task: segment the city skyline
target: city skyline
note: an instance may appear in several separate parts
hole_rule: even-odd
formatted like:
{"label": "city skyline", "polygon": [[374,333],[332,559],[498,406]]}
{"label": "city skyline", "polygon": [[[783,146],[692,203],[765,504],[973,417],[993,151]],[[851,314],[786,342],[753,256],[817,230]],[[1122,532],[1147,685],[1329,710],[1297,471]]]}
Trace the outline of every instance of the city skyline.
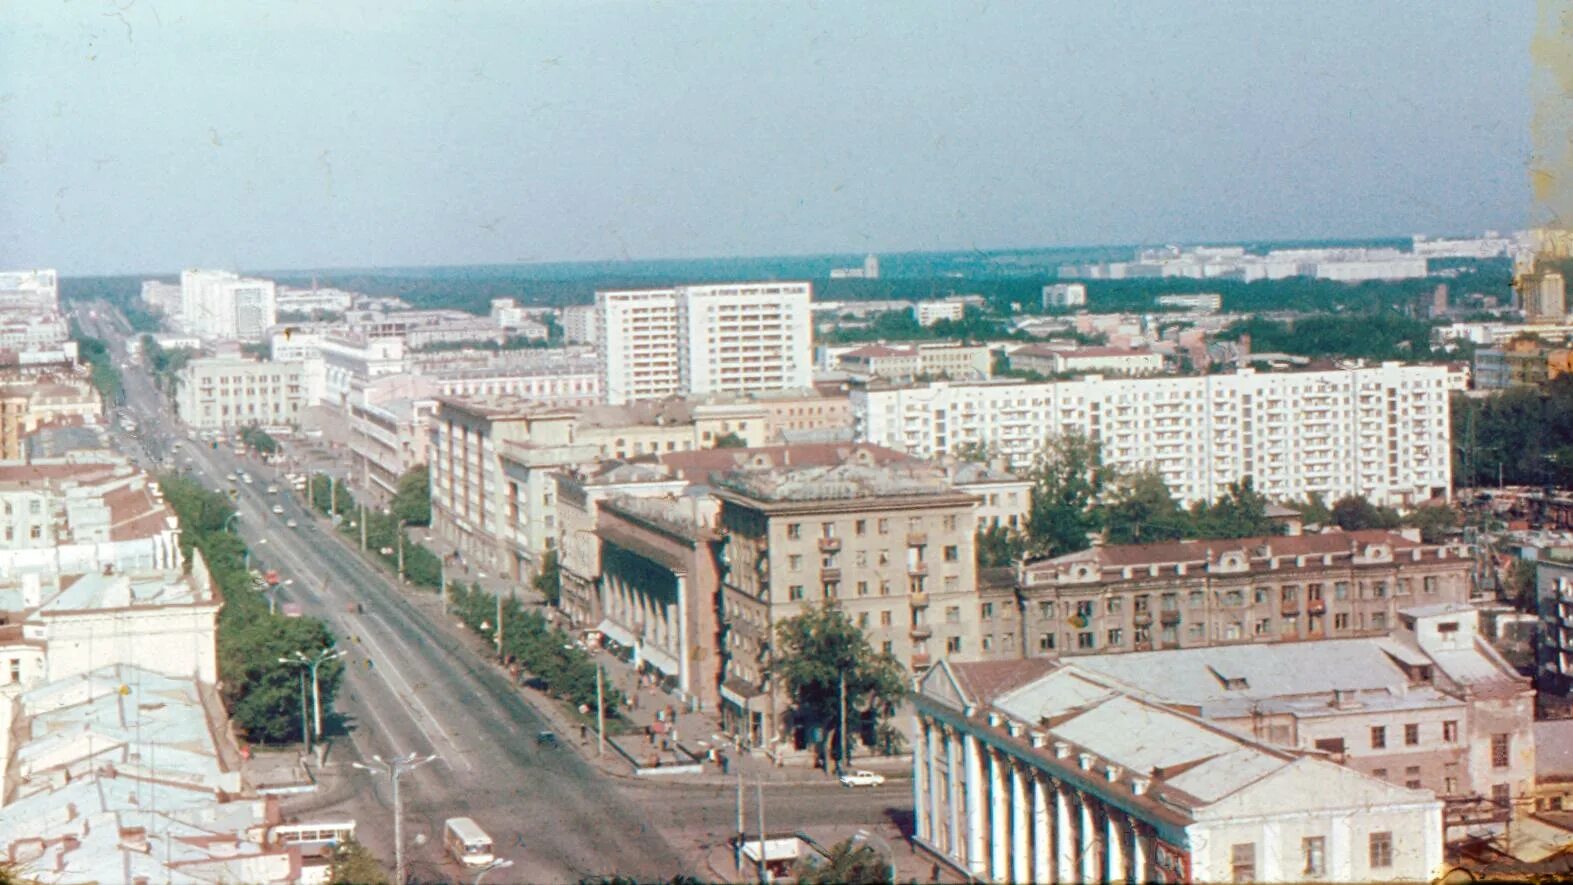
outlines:
{"label": "city skyline", "polygon": [[[1533,9],[1488,6],[1256,8],[1037,5],[651,6],[282,6],[217,13],[195,4],[164,3],[111,10],[15,9],[10,27],[15,49],[0,66],[0,145],[9,172],[0,182],[0,257],[15,266],[55,266],[71,276],[211,265],[238,269],[419,266],[1077,246],[1125,243],[1338,239],[1474,232],[1532,224],[1529,178]],[[1250,37],[1249,45],[1218,44],[1219,30]]]}

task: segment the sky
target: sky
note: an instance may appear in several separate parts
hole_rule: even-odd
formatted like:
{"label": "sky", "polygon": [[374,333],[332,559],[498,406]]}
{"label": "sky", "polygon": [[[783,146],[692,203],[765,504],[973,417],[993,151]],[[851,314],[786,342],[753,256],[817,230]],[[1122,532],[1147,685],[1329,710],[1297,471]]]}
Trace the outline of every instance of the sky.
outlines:
{"label": "sky", "polygon": [[56,267],[65,275],[166,272],[194,266],[260,270],[1402,236],[1519,228],[1530,222],[1531,45],[1536,11],[1530,2],[1240,2],[1153,0],[1134,2],[550,2],[275,0],[265,3],[158,0],[0,0],[0,267]]}

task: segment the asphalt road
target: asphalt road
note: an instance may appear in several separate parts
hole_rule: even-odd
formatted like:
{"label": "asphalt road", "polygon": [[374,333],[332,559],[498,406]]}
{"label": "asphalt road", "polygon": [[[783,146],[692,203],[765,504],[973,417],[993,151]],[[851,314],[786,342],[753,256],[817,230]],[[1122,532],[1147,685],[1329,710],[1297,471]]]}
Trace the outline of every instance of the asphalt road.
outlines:
{"label": "asphalt road", "polygon": [[[669,878],[689,868],[637,805],[569,749],[539,750],[533,738],[546,724],[497,669],[431,623],[380,574],[333,538],[325,536],[290,494],[267,495],[265,487],[276,479],[270,469],[255,463],[239,464],[231,451],[209,449],[186,440],[176,457],[209,488],[225,488],[225,474],[241,465],[255,480],[239,486],[237,527],[259,557],[295,582],[285,593],[309,614],[327,619],[350,655],[338,706],[349,728],[355,756],[436,753],[438,759],[402,779],[407,850],[412,875],[424,881],[459,872],[440,858],[441,821],[452,816],[472,816],[494,838],[498,855],[514,861],[515,868],[488,876],[488,881],[562,881],[615,872],[644,879]],[[174,419],[139,364],[122,370],[127,406],[139,422],[139,439],[119,435],[122,442],[163,456],[177,439]],[[360,818],[362,839],[383,857],[391,860],[391,794],[386,779],[356,773],[384,811],[377,819]],[[87,331],[110,342],[117,362],[124,362],[124,328],[116,329],[101,307],[98,320],[80,317]],[[431,841],[415,847],[415,835],[425,833]],[[287,518],[297,519],[301,529],[285,528]],[[275,503],[286,510],[280,517],[270,513]],[[342,750],[335,765],[347,764]],[[348,611],[357,602],[365,613]]]}

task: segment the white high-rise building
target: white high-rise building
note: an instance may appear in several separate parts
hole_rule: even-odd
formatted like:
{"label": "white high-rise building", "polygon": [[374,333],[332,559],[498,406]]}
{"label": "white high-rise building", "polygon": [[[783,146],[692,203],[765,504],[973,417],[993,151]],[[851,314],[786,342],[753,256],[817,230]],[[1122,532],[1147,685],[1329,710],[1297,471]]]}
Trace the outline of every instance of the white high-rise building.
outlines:
{"label": "white high-rise building", "polygon": [[58,312],[59,307],[58,275],[52,268],[26,271],[0,272],[0,311]]}
{"label": "white high-rise building", "polygon": [[613,404],[680,394],[737,393],[808,388],[812,382],[811,284],[773,282],[686,286],[669,289],[597,292],[597,342],[606,399]]}
{"label": "white high-rise building", "polygon": [[276,288],[273,281],[240,277],[231,271],[187,270],[181,274],[181,322],[188,333],[207,338],[220,338],[261,341],[267,329],[276,323]]}
{"label": "white high-rise building", "polygon": [[563,331],[564,342],[570,344],[594,344],[598,342],[597,309],[596,305],[574,305],[562,309],[560,320]]}
{"label": "white high-rise building", "polygon": [[1274,500],[1300,500],[1316,492],[1329,502],[1356,493],[1382,504],[1405,505],[1448,495],[1451,486],[1449,381],[1447,366],[1386,364],[1327,371],[1258,373],[1247,368],[1234,374],[1171,378],[1085,378],[1069,381],[1033,383],[1009,381],[941,382],[901,388],[874,384],[851,393],[856,438],[931,459],[966,445],[982,445],[1020,467],[1029,466],[1051,436],[1078,432],[1101,442],[1104,463],[1125,470],[1155,467],[1181,502],[1214,501],[1233,483],[1250,477],[1257,490]]}

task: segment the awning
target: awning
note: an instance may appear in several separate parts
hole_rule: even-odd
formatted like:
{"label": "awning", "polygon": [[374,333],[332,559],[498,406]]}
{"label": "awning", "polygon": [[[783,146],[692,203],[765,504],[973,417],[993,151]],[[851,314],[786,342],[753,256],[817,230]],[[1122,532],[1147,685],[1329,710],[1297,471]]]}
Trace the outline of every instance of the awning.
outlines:
{"label": "awning", "polygon": [[655,646],[646,644],[638,649],[640,658],[671,677],[679,674],[679,664],[676,658],[669,653]]}
{"label": "awning", "polygon": [[720,693],[723,698],[741,707],[747,706],[751,698],[759,696],[762,692],[750,684],[734,678],[728,678],[720,685]]}
{"label": "awning", "polygon": [[605,636],[624,646],[633,647],[637,642],[632,632],[609,620],[603,620],[596,628]]}

